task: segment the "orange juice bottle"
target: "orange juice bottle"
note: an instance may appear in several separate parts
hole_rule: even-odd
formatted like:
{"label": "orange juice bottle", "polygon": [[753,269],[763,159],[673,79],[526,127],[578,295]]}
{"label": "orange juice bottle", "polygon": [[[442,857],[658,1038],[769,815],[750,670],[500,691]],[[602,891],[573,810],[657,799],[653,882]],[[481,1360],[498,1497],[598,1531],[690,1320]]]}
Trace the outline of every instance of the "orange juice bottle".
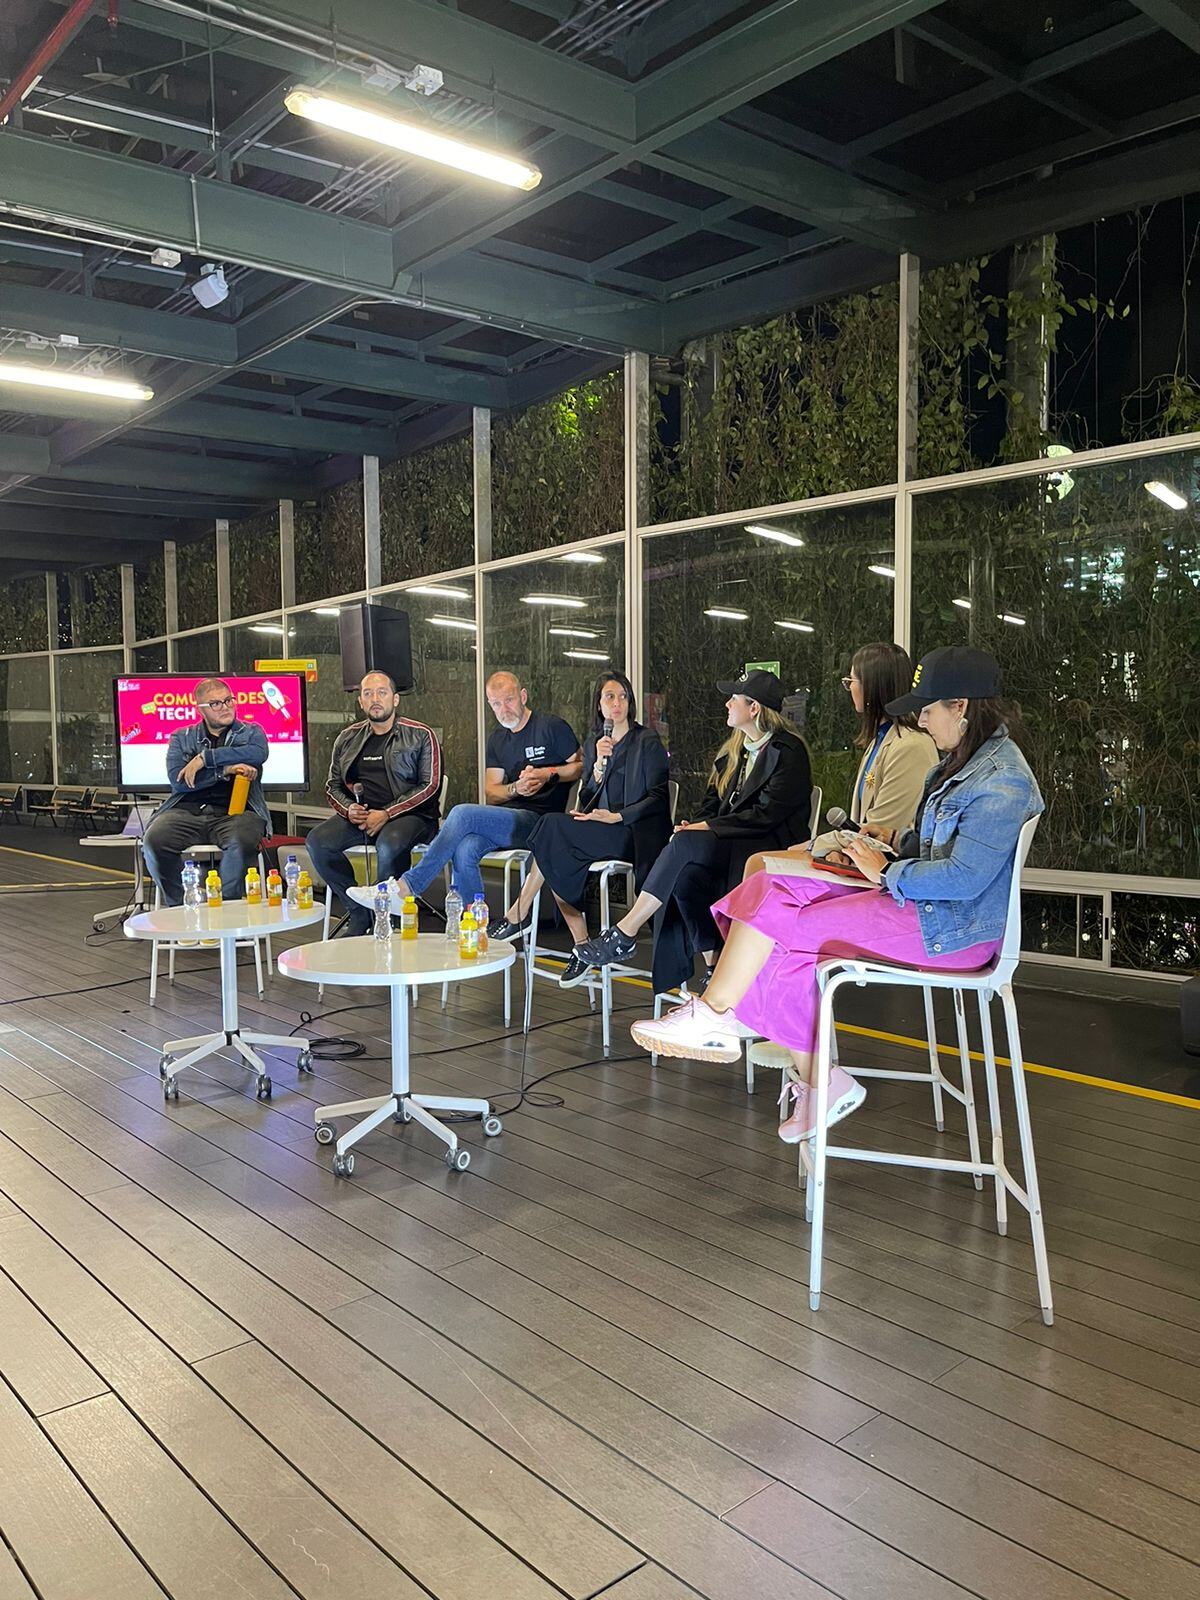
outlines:
{"label": "orange juice bottle", "polygon": [[220,877],[216,870],[210,870],[206,878],[206,900],[209,910],[219,908],[222,904],[223,898]]}
{"label": "orange juice bottle", "polygon": [[312,909],[314,902],[314,892],[311,878],[307,871],[301,870],[298,878],[297,889],[297,908],[303,910]]}
{"label": "orange juice bottle", "polygon": [[268,873],[267,882],[267,906],[281,906],[283,902],[283,884],[282,879],[277,869],[271,868]]}
{"label": "orange juice bottle", "polygon": [[469,909],[463,916],[460,924],[459,947],[459,955],[462,960],[478,959],[478,936],[476,924],[472,914]]}
{"label": "orange juice bottle", "polygon": [[257,867],[251,866],[247,871],[245,881],[245,900],[250,905],[262,905],[263,895],[261,878]]}

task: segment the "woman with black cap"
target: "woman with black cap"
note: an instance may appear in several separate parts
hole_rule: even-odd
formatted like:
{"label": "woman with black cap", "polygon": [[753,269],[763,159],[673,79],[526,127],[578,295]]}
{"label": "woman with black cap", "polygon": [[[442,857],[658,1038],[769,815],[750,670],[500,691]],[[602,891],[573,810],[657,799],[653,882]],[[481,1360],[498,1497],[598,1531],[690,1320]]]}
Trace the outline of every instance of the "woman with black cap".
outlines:
{"label": "woman with black cap", "polygon": [[618,922],[575,947],[560,983],[565,988],[581,982],[592,967],[628,962],[635,952],[637,932],[657,913],[652,973],[655,992],[667,992],[692,976],[695,954],[699,951],[711,973],[720,941],[710,908],[714,891],[739,881],[747,858],[757,850],[777,848],[808,836],[812,781],[809,754],[801,734],[782,714],[783,687],[775,673],[755,669],[735,681],[715,685],[726,697],[728,736],[715,758],[705,796],[694,820],[677,823],[674,835],[655,862],[633,906]]}
{"label": "woman with black cap", "polygon": [[[809,1095],[819,1002],[815,972],[818,961],[831,955],[874,957],[907,966],[976,970],[992,959],[1003,936],[1018,835],[1025,822],[1045,809],[1036,780],[1008,731],[997,662],[981,649],[949,646],[921,659],[909,693],[887,705],[893,717],[919,712],[918,721],[944,755],[928,777],[913,829],[902,837],[895,857],[878,851],[871,837],[858,836],[845,848],[867,883],[832,885],[808,878],[757,873],[711,908],[727,942],[707,992],[659,1019],[633,1024],[634,1040],[656,1054],[712,1061],[736,1061],[745,1036],[770,1038],[791,1050],[794,1064],[784,1089],[796,1097],[791,1117],[779,1126],[780,1138],[795,1144],[813,1133],[815,1095]],[[828,1123],[841,1120],[861,1105],[865,1091],[844,1069],[831,1069]]]}

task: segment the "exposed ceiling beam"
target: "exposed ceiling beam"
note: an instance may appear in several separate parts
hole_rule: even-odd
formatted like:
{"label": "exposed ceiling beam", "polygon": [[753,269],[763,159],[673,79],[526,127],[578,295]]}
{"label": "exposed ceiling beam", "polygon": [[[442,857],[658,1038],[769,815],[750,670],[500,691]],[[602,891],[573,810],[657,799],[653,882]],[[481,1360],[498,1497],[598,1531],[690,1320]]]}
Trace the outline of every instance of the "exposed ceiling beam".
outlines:
{"label": "exposed ceiling beam", "polygon": [[1200,53],[1200,0],[1133,0],[1139,9],[1157,24],[1195,52]]}
{"label": "exposed ceiling beam", "polygon": [[106,514],[130,516],[157,516],[166,521],[193,520],[211,521],[218,517],[236,520],[257,514],[262,505],[253,499],[213,498],[168,491],[133,491],[114,486],[47,480],[41,483],[24,485],[7,493],[2,502],[5,506],[19,504],[38,508],[72,512],[96,511]]}
{"label": "exposed ceiling beam", "polygon": [[23,504],[6,499],[0,503],[0,554],[7,535],[13,533],[54,535],[63,546],[77,539],[103,539],[122,544],[151,542],[169,536],[178,518],[133,517]]}
{"label": "exposed ceiling beam", "polygon": [[[40,468],[7,466],[7,470],[60,480],[115,484],[128,488],[166,488],[197,492],[235,492],[265,499],[303,497],[308,488],[305,478],[253,463],[156,450],[115,446],[92,450],[84,461],[50,462]],[[0,467],[4,466],[8,436],[0,436]]]}
{"label": "exposed ceiling beam", "polygon": [[160,541],[134,545],[101,540],[66,541],[61,537],[2,533],[0,537],[0,559],[36,562],[47,568],[75,566],[119,564],[156,553],[161,547]]}

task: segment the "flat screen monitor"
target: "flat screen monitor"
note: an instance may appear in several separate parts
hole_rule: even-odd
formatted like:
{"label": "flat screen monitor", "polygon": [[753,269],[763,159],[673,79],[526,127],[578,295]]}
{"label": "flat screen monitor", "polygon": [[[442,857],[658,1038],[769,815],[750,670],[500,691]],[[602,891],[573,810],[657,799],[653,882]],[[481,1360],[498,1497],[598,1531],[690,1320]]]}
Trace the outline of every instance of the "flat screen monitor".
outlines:
{"label": "flat screen monitor", "polygon": [[[170,787],[165,760],[172,733],[199,720],[194,688],[212,674],[161,674],[115,678],[113,688],[119,789],[136,793],[168,792]],[[261,782],[271,791],[304,790],[308,787],[308,749],[304,674],[276,673],[267,675],[222,675],[235,699],[238,720],[259,725],[267,736],[269,754]]]}

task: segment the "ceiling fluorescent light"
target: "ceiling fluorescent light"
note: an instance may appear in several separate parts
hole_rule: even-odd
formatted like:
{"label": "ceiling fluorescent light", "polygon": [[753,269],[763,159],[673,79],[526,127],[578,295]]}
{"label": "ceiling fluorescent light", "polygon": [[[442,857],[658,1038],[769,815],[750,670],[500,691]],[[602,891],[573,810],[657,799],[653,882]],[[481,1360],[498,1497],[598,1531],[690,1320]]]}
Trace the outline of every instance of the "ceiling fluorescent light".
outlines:
{"label": "ceiling fluorescent light", "polygon": [[705,608],[704,614],[710,617],[727,620],[748,621],[748,613],[741,610],[717,607]]}
{"label": "ceiling fluorescent light", "polygon": [[535,594],[526,595],[521,597],[522,603],[543,606],[560,606],[576,609],[586,609],[587,602],[579,598],[548,594]]}
{"label": "ceiling fluorescent light", "polygon": [[895,569],[889,565],[881,564],[870,564],[868,570],[872,573],[891,580],[895,580],[896,574]]}
{"label": "ceiling fluorescent light", "polygon": [[952,605],[962,610],[968,610],[972,609],[972,602],[966,598],[959,597],[952,600]]}
{"label": "ceiling fluorescent light", "polygon": [[1158,480],[1145,482],[1144,487],[1146,491],[1172,509],[1183,510],[1187,508],[1188,503],[1187,499],[1169,486]]}
{"label": "ceiling fluorescent light", "polygon": [[335,97],[318,90],[300,86],[289,91],[283,102],[293,114],[334,130],[365,139],[506,186],[527,191],[537,188],[543,175],[536,166],[486,146],[458,138],[427,123]]}
{"label": "ceiling fluorescent light", "polygon": [[257,625],[251,625],[249,631],[261,634],[283,637],[285,631],[283,627],[278,625],[262,624]]}
{"label": "ceiling fluorescent light", "polygon": [[476,623],[467,619],[434,615],[427,619],[430,624],[440,627],[474,632],[476,628]]}
{"label": "ceiling fluorescent light", "polygon": [[568,649],[563,652],[564,656],[576,659],[598,661],[606,661],[610,658],[606,652],[591,651],[582,649]]}
{"label": "ceiling fluorescent light", "polygon": [[15,384],[32,387],[40,387],[104,398],[140,402],[152,399],[154,391],[136,382],[93,374],[46,367],[33,366],[0,360],[0,384]]}
{"label": "ceiling fluorescent light", "polygon": [[805,541],[798,536],[783,529],[764,524],[746,524],[744,530],[758,537],[795,547],[802,547]]}
{"label": "ceiling fluorescent light", "polygon": [[605,558],[599,553],[588,551],[570,552],[559,557],[561,561],[581,564],[602,564]]}
{"label": "ceiling fluorescent light", "polygon": [[340,607],[332,606],[334,607],[315,607],[313,613],[314,615],[330,617],[331,616],[340,616]]}
{"label": "ceiling fluorescent light", "polygon": [[471,599],[471,591],[462,588],[444,585],[432,584],[430,585],[414,585],[403,591],[404,594],[412,594],[442,598],[449,598],[459,600]]}
{"label": "ceiling fluorescent light", "polygon": [[1003,613],[999,614],[999,619],[1008,624],[1018,626],[1026,626],[1026,618],[1015,614]]}
{"label": "ceiling fluorescent light", "polygon": [[597,633],[589,630],[557,626],[548,627],[547,633],[551,635],[582,639],[592,640],[598,637]]}
{"label": "ceiling fluorescent light", "polygon": [[801,621],[786,619],[777,619],[774,624],[778,628],[812,634],[815,631],[813,625]]}

